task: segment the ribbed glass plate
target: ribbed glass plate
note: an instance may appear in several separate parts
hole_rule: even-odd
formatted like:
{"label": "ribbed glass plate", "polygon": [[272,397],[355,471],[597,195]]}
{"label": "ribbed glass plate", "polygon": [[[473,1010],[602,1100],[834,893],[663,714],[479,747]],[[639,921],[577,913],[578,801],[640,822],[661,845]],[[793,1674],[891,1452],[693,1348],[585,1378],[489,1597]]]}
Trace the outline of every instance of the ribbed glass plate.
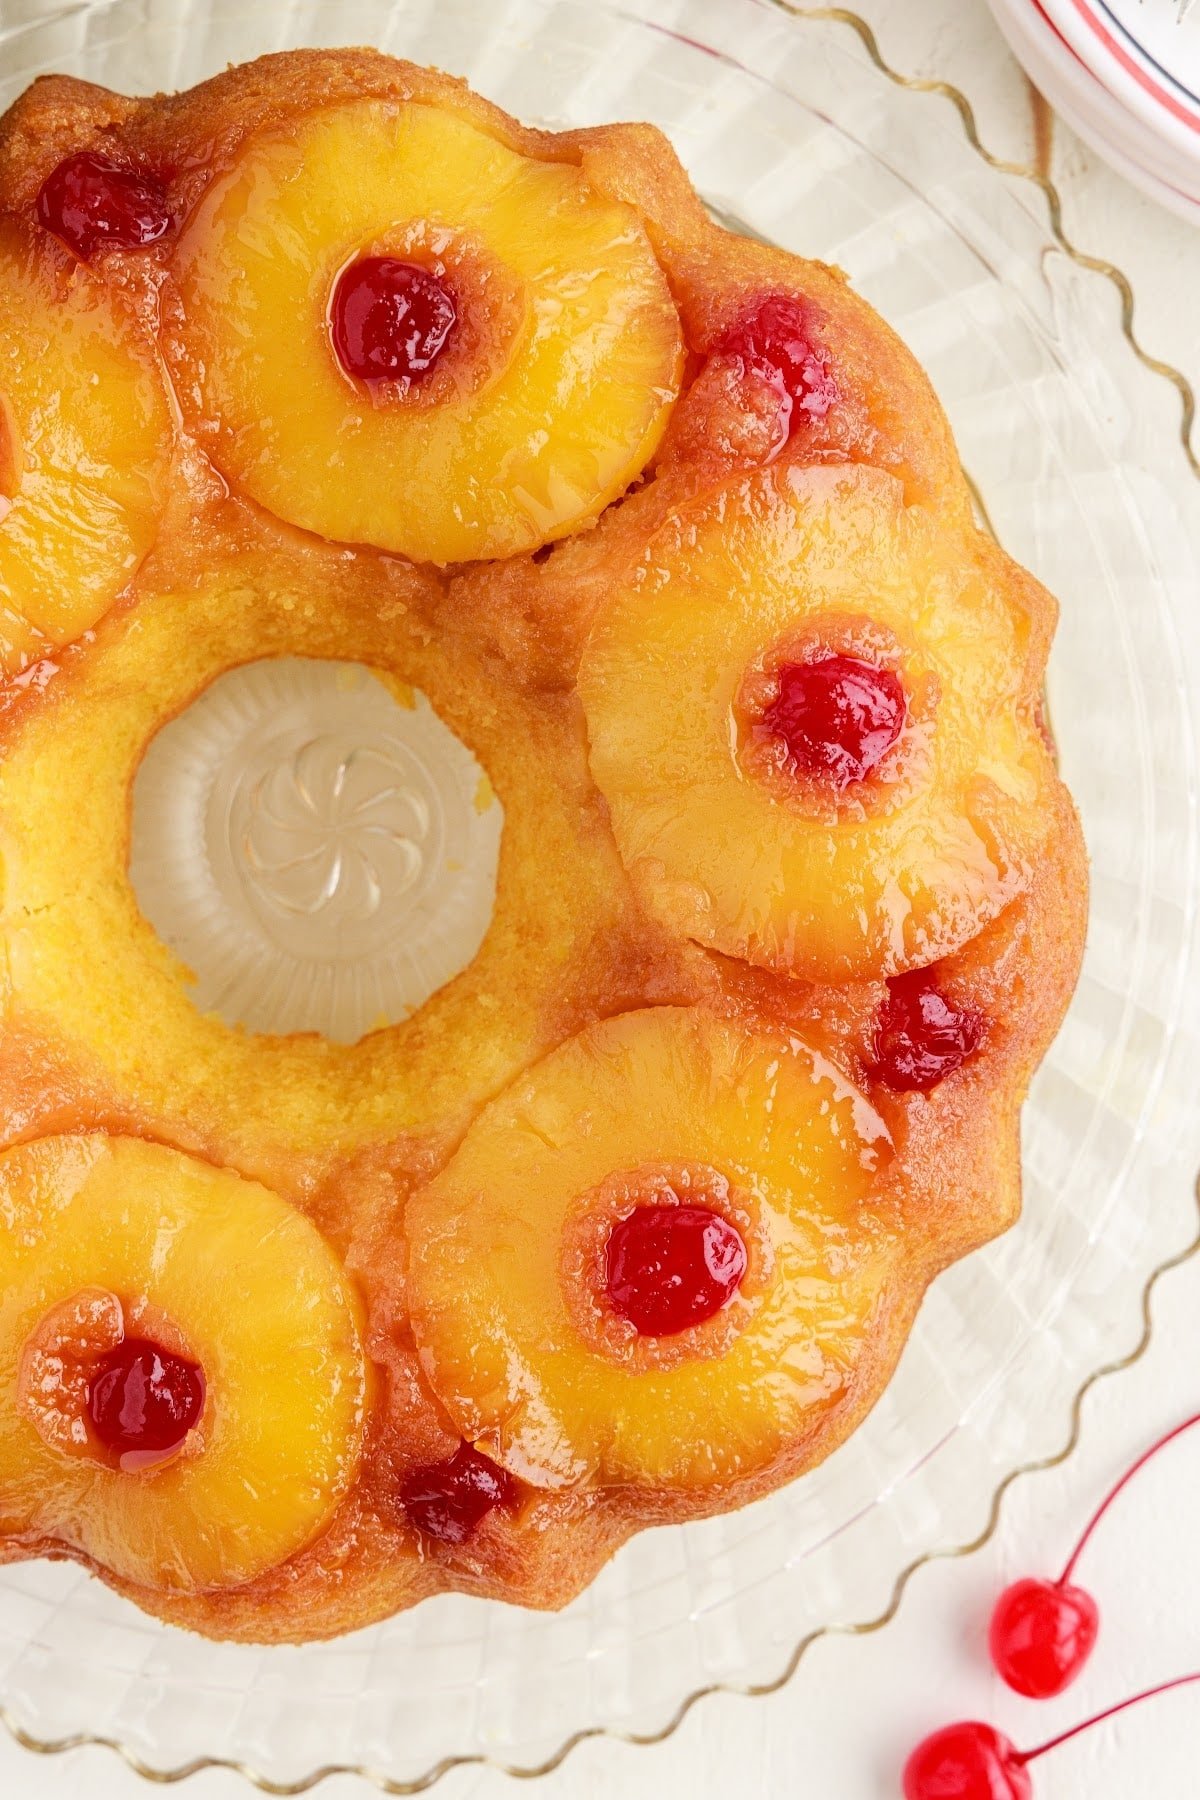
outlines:
{"label": "ribbed glass plate", "polygon": [[527,1770],[586,1727],[655,1734],[700,1687],[775,1681],[809,1633],[878,1616],[909,1566],[980,1531],[1006,1474],[1062,1447],[1082,1383],[1137,1339],[1145,1280],[1194,1230],[1192,1179],[1200,1159],[1200,987],[1196,959],[1197,796],[1195,758],[1200,671],[1200,487],[1180,445],[1178,393],[1141,363],[1124,330],[1116,286],[1063,250],[1035,185],[999,175],[970,147],[953,106],[887,80],[843,18],[795,19],[762,0],[311,0],[115,0],[29,23],[30,0],[0,0],[0,103],[42,70],[61,69],[129,91],[186,85],[232,61],[284,46],[365,43],[458,72],[514,114],[558,125],[646,117],[666,128],[708,201],[747,230],[842,265],[923,359],[955,423],[964,460],[1000,539],[1062,596],[1063,618],[1050,673],[1051,713],[1093,855],[1093,908],[1085,974],[1065,1028],[1036,1081],[1025,1112],[1025,1218],[1010,1235],[937,1282],[889,1391],[851,1442],[820,1470],[766,1501],[725,1519],[642,1535],[565,1613],[549,1617],[453,1597],[329,1646],[264,1651],[212,1645],[152,1623],[68,1566],[24,1565],[0,1572],[0,1698],[11,1722],[42,1741],[77,1732],[113,1739],[156,1771],[208,1757],[236,1759],[276,1782],[301,1781],[326,1764],[364,1765],[395,1782],[421,1782],[443,1759],[474,1755]]}

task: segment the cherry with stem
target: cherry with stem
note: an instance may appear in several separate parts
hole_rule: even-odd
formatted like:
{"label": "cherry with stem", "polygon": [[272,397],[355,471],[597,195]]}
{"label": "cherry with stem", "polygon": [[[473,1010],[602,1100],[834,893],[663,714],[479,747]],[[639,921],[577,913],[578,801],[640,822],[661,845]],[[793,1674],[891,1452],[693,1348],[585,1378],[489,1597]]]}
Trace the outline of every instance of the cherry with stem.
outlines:
{"label": "cherry with stem", "polygon": [[905,1766],[902,1781],[904,1800],[1032,1800],[1033,1788],[1029,1766],[1054,1749],[1103,1722],[1156,1696],[1200,1681],[1200,1671],[1173,1678],[1123,1700],[1030,1749],[1019,1751],[1005,1735],[980,1720],[952,1723],[924,1739],[911,1754]]}
{"label": "cherry with stem", "polygon": [[1200,1413],[1195,1413],[1171,1429],[1143,1452],[1109,1490],[1089,1520],[1057,1580],[1026,1577],[1012,1584],[1001,1594],[994,1608],[989,1629],[989,1648],[993,1664],[1004,1681],[1016,1691],[1030,1698],[1047,1698],[1059,1694],[1079,1676],[1093,1649],[1099,1629],[1099,1608],[1091,1593],[1071,1581],[1080,1557],[1106,1513],[1133,1478],[1157,1453],[1200,1421]]}

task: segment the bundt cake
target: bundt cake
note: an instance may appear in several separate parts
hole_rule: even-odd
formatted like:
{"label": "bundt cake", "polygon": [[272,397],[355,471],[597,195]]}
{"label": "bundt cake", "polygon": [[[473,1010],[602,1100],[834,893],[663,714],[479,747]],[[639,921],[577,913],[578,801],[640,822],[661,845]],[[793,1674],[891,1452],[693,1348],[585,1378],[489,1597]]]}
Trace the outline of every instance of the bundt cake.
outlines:
{"label": "bundt cake", "polygon": [[[1040,703],[1055,602],[976,525],[948,425],[919,365],[838,273],[713,224],[662,136],[641,124],[554,133],[525,128],[450,78],[367,51],[269,56],[178,96],[132,99],[64,77],[37,81],[0,125],[0,1557],[71,1556],[151,1613],[217,1637],[288,1642],[350,1630],[447,1588],[548,1608],[571,1599],[631,1532],[735,1507],[812,1468],[852,1432],[886,1385],[930,1279],[1018,1216],[1020,1101],[1065,1011],[1081,958],[1087,879],[1077,816],[1058,775]],[[254,763],[248,813],[184,744],[203,820],[196,866],[227,865],[250,924],[226,935],[241,1014],[163,918],[208,906],[138,835],[142,784],[170,785],[157,749],[205,703]],[[465,814],[488,818],[491,893],[467,954],[406,1005],[352,970],[354,942],[400,958],[413,947],[385,909],[392,889],[424,893],[421,930],[441,930],[466,857],[381,708],[457,741]],[[359,985],[345,1030],[319,1029],[293,1003],[309,939],[270,906],[281,888]],[[303,683],[321,671],[352,696],[349,729],[307,726]]]}

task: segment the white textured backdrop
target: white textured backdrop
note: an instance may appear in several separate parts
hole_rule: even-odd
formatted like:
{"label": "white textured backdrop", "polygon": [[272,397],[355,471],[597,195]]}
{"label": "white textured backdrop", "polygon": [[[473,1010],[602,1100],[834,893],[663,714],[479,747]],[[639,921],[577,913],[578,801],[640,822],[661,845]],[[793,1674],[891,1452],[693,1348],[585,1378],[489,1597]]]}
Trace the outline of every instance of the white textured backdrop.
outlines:
{"label": "white textured backdrop", "polygon": [[[1049,1707],[1019,1701],[988,1676],[981,1644],[990,1600],[1015,1574],[1055,1571],[1102,1488],[1149,1438],[1200,1404],[1200,1263],[1198,1258],[1158,1286],[1153,1347],[1136,1367],[1093,1390],[1078,1452],[1063,1468],[1016,1484],[992,1544],[969,1559],[930,1566],[913,1580],[896,1621],[870,1638],[819,1642],[792,1685],[767,1701],[712,1700],[700,1706],[670,1742],[652,1749],[629,1749],[605,1742],[583,1746],[560,1771],[533,1786],[477,1770],[454,1773],[435,1790],[439,1800],[493,1800],[526,1792],[540,1800],[834,1800],[893,1800],[905,1751],[926,1729],[955,1716],[992,1719],[1019,1742],[1032,1742],[1139,1686],[1200,1664],[1200,1538],[1194,1529],[1200,1490],[1200,1431],[1167,1451],[1111,1515],[1079,1573],[1102,1602],[1102,1636],[1092,1664],[1077,1688]],[[890,63],[908,73],[941,76],[961,86],[975,104],[983,140],[998,153],[1022,161],[1041,155],[1063,192],[1066,228],[1076,244],[1125,268],[1137,293],[1137,329],[1143,345],[1200,383],[1200,235],[1138,195],[1036,107],[981,0],[856,0]],[[1191,1800],[1200,1790],[1200,1689],[1165,1699],[1066,1748],[1035,1768],[1036,1800]],[[28,1756],[0,1736],[0,1794],[7,1800],[145,1800],[153,1791],[100,1750],[52,1760]],[[190,1800],[248,1800],[252,1792],[236,1776],[199,1775],[179,1792]],[[318,1790],[325,1800],[366,1800],[364,1784],[337,1780]],[[0,0],[0,21],[37,12],[41,0]]]}

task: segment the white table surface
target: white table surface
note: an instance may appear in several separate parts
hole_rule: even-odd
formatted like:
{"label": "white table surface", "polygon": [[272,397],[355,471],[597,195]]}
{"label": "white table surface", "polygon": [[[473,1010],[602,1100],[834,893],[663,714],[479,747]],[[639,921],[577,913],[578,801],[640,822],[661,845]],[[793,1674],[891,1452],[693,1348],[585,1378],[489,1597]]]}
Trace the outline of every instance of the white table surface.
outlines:
{"label": "white table surface", "polygon": [[[895,1800],[903,1756],[924,1731],[953,1717],[990,1719],[1021,1743],[1039,1742],[1075,1719],[1159,1678],[1200,1666],[1200,1543],[1193,1525],[1200,1488],[1200,1431],[1181,1441],[1145,1473],[1107,1522],[1079,1573],[1100,1599],[1104,1616],[1100,1644],[1080,1684],[1057,1703],[1019,1701],[988,1673],[982,1642],[990,1601],[1008,1581],[1023,1573],[1055,1573],[1096,1498],[1146,1441],[1200,1404],[1200,1260],[1194,1260],[1156,1289],[1153,1345],[1138,1364],[1092,1391],[1079,1449],[1064,1467],[1015,1484],[992,1543],[968,1559],[931,1565],[916,1576],[892,1625],[868,1638],[820,1641],[791,1685],[769,1700],[707,1700],[661,1747],[633,1749],[605,1742],[583,1745],[558,1772],[531,1785],[478,1769],[450,1774],[433,1792],[447,1800],[690,1800]],[[1063,195],[1066,228],[1075,243],[1125,269],[1137,295],[1137,332],[1144,346],[1200,383],[1200,235],[1141,196],[1054,121],[1047,147],[1025,81],[979,0],[856,0],[892,65],[908,73],[941,76],[961,86],[975,104],[983,139],[996,153],[1027,162],[1041,150]],[[1165,1698],[1067,1747],[1035,1767],[1036,1800],[1191,1800],[1200,1790],[1200,1689]],[[0,1795],[6,1800],[146,1800],[154,1791],[105,1752],[89,1750],[50,1760],[23,1753],[0,1733]],[[204,1773],[177,1790],[189,1800],[251,1800],[253,1791],[234,1775]],[[360,1781],[336,1780],[317,1790],[323,1800],[364,1800],[373,1791]]]}

